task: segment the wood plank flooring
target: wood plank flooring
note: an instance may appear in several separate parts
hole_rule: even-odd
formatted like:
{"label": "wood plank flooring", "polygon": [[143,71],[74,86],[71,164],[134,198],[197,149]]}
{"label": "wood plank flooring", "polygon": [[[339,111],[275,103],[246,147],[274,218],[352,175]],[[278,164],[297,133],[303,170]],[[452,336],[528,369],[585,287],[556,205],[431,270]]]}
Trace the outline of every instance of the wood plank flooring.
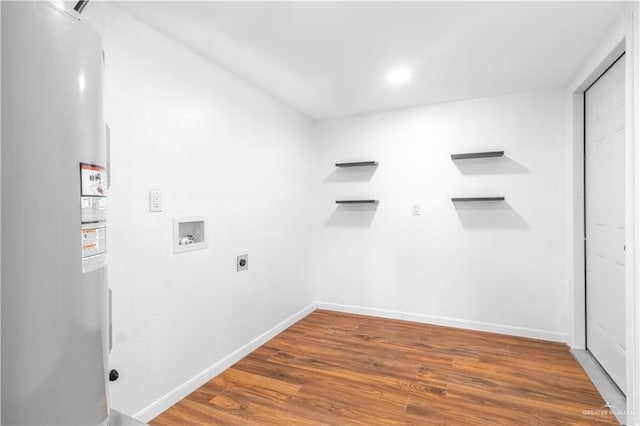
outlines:
{"label": "wood plank flooring", "polygon": [[150,425],[319,425],[550,425],[619,424],[565,345],[522,338],[394,320],[317,310],[282,333],[154,419]]}

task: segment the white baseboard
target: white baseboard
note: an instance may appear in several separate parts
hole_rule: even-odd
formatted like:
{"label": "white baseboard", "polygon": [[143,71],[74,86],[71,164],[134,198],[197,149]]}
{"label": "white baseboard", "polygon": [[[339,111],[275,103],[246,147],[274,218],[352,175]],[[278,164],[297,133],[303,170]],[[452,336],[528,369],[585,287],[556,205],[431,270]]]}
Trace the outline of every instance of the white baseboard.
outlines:
{"label": "white baseboard", "polygon": [[308,315],[316,309],[318,303],[313,303],[278,324],[227,356],[206,369],[180,386],[149,405],[140,411],[132,416],[141,422],[148,422],[212,379],[259,347],[267,342],[281,332]]}
{"label": "white baseboard", "polygon": [[445,317],[412,313],[342,304],[322,302],[317,302],[317,308],[334,311],[403,320],[429,324],[475,330],[536,339],[566,343],[567,339],[566,334],[547,330],[537,329],[490,323]]}

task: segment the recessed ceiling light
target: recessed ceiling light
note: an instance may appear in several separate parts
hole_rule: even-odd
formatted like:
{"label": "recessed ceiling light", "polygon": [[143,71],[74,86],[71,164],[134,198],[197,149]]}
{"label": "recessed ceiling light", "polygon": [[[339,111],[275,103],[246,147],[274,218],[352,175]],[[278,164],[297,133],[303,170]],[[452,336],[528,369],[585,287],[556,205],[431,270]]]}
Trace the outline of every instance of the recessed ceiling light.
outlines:
{"label": "recessed ceiling light", "polygon": [[411,79],[411,75],[412,75],[411,71],[408,67],[404,66],[399,66],[392,69],[387,73],[386,78],[387,82],[391,85],[399,85],[403,84],[407,82]]}

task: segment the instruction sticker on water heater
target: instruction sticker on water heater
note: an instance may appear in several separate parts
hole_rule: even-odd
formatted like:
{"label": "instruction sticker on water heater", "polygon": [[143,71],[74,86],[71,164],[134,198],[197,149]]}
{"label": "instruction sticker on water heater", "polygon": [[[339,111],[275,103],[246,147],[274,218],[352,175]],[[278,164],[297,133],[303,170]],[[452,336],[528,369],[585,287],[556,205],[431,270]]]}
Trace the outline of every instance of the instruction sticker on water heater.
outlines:
{"label": "instruction sticker on water heater", "polygon": [[106,168],[92,164],[80,163],[81,179],[81,197],[106,197],[107,181],[107,177]]}
{"label": "instruction sticker on water heater", "polygon": [[107,198],[101,197],[81,197],[81,221],[84,223],[89,222],[104,221],[106,220],[107,202]]}

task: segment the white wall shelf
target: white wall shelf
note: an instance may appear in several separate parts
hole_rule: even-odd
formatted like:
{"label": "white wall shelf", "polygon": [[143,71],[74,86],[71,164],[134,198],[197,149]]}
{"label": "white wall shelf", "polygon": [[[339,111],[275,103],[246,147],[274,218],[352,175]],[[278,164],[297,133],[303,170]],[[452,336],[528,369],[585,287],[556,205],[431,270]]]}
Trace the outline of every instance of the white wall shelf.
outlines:
{"label": "white wall shelf", "polygon": [[488,151],[486,152],[463,153],[455,154],[451,154],[451,159],[453,160],[468,159],[485,158],[500,157],[504,156],[504,151]]}
{"label": "white wall shelf", "polygon": [[354,162],[336,163],[335,166],[338,167],[342,168],[347,167],[352,167],[373,166],[377,166],[380,164],[376,161],[365,161],[361,162]]}
{"label": "white wall shelf", "polygon": [[380,200],[376,200],[370,199],[368,200],[338,200],[337,199],[336,204],[378,204]]}
{"label": "white wall shelf", "polygon": [[453,202],[459,202],[490,201],[504,201],[506,197],[502,196],[492,196],[490,197],[455,197],[451,198],[452,203]]}

